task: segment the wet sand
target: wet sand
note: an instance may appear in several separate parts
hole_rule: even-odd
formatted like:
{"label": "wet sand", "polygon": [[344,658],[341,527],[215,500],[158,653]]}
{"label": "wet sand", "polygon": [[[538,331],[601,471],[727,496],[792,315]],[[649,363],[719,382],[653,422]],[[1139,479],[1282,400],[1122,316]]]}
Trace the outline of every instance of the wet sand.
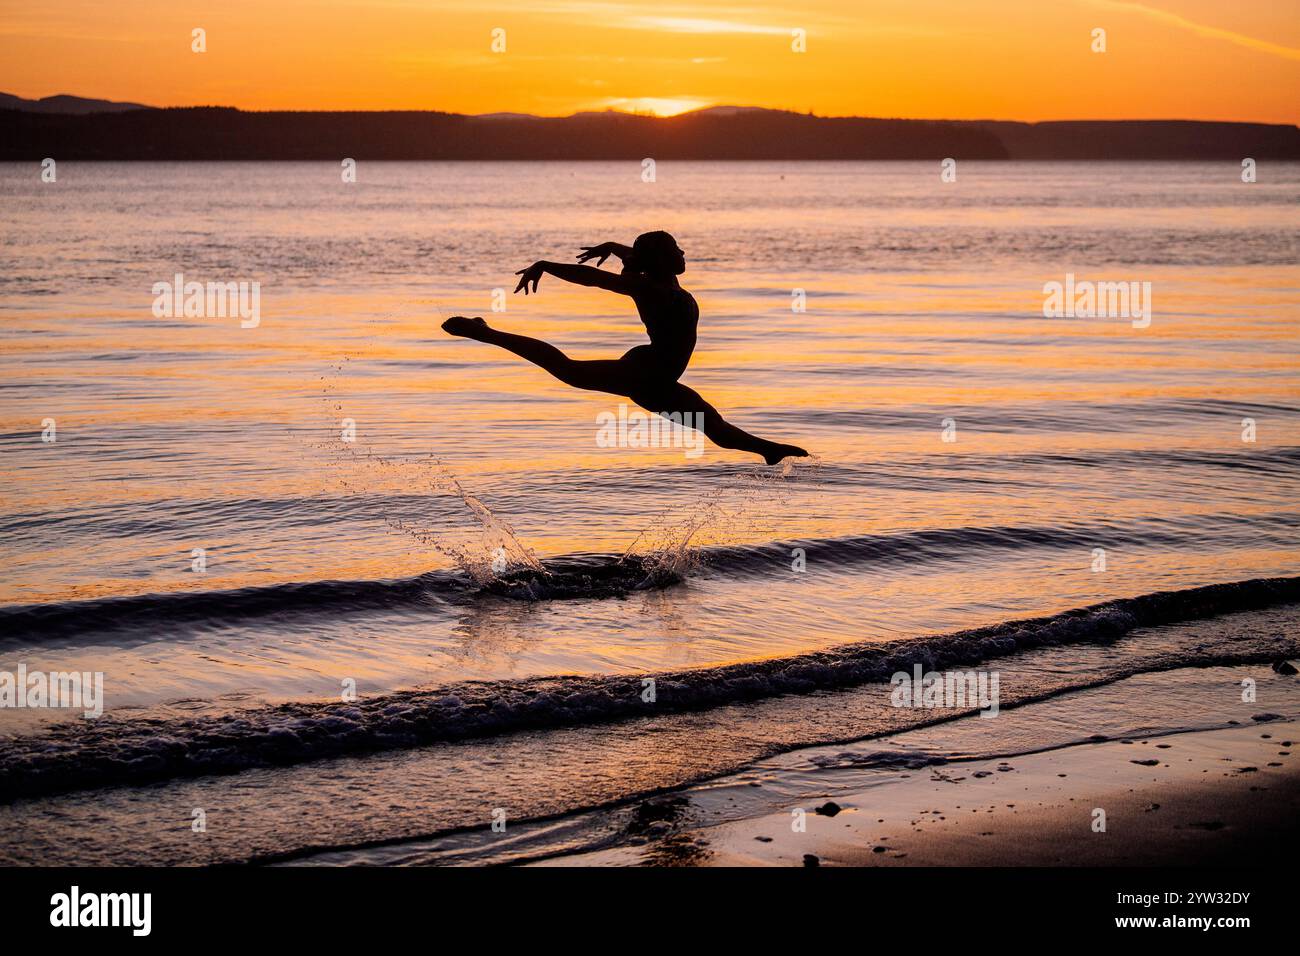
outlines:
{"label": "wet sand", "polygon": [[1300,724],[1280,720],[1139,740],[1084,744],[1019,757],[952,763],[899,775],[883,786],[877,781],[832,801],[807,802],[804,833],[793,828],[794,814],[785,811],[700,829],[678,831],[657,846],[621,848],[553,860],[553,864],[623,865],[653,863],[725,866],[996,866],[1128,866],[1209,864],[1264,865],[1293,857],[1297,844],[1293,813],[1300,802],[1300,765],[1294,755]]}

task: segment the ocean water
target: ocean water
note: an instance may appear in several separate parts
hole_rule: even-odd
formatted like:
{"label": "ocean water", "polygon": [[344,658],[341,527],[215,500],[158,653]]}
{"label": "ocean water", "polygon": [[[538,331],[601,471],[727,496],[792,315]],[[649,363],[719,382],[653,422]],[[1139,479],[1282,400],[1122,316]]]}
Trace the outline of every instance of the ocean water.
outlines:
{"label": "ocean water", "polygon": [[[308,786],[327,804],[378,774],[425,768],[418,800],[396,783],[378,788],[392,807],[409,800],[422,835],[474,826],[491,800],[530,816],[562,814],[735,767],[777,749],[898,729],[899,713],[859,708],[836,729],[839,694],[864,694],[905,658],[960,662],[1032,654],[1020,694],[1063,692],[1106,669],[1077,648],[1128,641],[1140,671],[1263,660],[1291,648],[1286,624],[1197,632],[1194,621],[1296,602],[1295,581],[1194,589],[1295,575],[1300,547],[1300,164],[1263,164],[1253,185],[1230,163],[961,163],[953,184],[931,163],[659,163],[655,183],[642,182],[639,163],[362,163],[351,185],[329,164],[60,164],[55,184],[27,165],[0,164],[0,670],[103,672],[105,716],[87,723],[68,710],[0,709],[0,787],[33,820],[108,786],[198,787],[231,770],[264,798]],[[620,398],[571,390],[509,353],[444,335],[439,322],[460,313],[550,341],[577,358],[613,358],[646,338],[626,299],[544,278],[538,296],[511,295],[514,272],[537,259],[571,261],[581,246],[667,228],[688,254],[683,284],[701,304],[699,347],[684,380],[746,430],[807,447],[816,457],[778,468],[721,448],[601,447],[597,416],[619,413]],[[153,286],[180,273],[189,281],[259,283],[259,323],[245,329],[237,316],[155,316]],[[1150,283],[1150,317],[1044,317],[1044,283],[1087,280]],[[222,859],[386,839],[385,812],[373,804],[333,820],[328,840],[285,836],[282,815],[211,855]],[[175,862],[207,858],[158,844],[124,808],[105,843]],[[697,764],[665,756],[724,714],[765,728],[743,747],[717,727]],[[608,778],[635,764],[624,782],[587,780],[593,735],[602,736]],[[640,713],[645,678],[657,680],[659,719]],[[320,770],[333,759],[359,763],[352,775]]]}

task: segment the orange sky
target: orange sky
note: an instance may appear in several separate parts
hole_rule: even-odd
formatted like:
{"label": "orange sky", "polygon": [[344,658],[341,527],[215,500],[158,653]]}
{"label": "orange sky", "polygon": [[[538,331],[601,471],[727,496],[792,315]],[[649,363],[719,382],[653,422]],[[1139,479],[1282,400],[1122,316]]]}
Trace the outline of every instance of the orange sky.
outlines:
{"label": "orange sky", "polygon": [[[652,109],[663,114],[709,104],[761,105],[836,115],[1020,119],[1103,118],[1180,118],[1296,122],[1300,117],[1300,0],[764,0],[618,3],[593,0],[240,0],[200,3],[185,0],[0,0],[0,90],[28,97],[65,93],[162,105],[221,104],[250,109],[439,109],[460,112],[516,111],[560,116],[583,109]],[[206,29],[207,53],[191,53],[191,29]],[[1094,27],[1106,29],[1107,53],[1090,51]],[[791,30],[807,31],[807,52],[791,51]],[[506,52],[491,51],[493,28],[505,29]]]}

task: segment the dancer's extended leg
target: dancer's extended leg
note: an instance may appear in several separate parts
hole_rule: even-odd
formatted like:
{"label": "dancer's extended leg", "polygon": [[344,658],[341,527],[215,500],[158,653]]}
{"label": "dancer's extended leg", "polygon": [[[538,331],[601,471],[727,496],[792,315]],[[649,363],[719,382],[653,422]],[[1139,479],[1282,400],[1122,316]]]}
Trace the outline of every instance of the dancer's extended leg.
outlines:
{"label": "dancer's extended leg", "polygon": [[640,347],[619,360],[573,360],[555,347],[541,340],[491,329],[482,318],[456,317],[447,320],[442,327],[451,334],[497,345],[539,366],[566,384],[580,389],[601,391],[630,398],[643,408],[656,414],[678,414],[692,427],[698,425],[708,438],[720,447],[741,450],[762,456],[768,464],[775,464],[787,457],[806,457],[808,453],[800,447],[761,439],[729,423],[695,391],[677,382],[649,384],[655,377],[646,371]]}
{"label": "dancer's extended leg", "polygon": [[787,457],[806,457],[809,453],[797,446],[772,442],[753,435],[725,421],[717,410],[692,389],[680,383],[674,383],[671,387],[649,394],[633,395],[633,400],[644,409],[659,414],[690,414],[690,418],[683,417],[684,424],[699,423],[703,432],[715,444],[724,448],[741,450],[762,456],[769,465],[775,464]]}
{"label": "dancer's extended leg", "polygon": [[539,366],[567,385],[581,389],[602,391],[624,396],[635,383],[629,379],[628,370],[617,360],[573,360],[557,348],[542,340],[492,329],[481,317],[470,318],[455,316],[443,323],[443,329],[453,335],[470,338],[499,346]]}

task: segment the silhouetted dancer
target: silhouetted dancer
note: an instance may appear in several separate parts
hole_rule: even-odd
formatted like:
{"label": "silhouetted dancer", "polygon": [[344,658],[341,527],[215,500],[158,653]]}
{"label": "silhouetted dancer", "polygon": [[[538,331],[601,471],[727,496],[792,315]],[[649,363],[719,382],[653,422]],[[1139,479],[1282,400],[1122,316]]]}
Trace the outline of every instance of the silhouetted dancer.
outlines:
{"label": "silhouetted dancer", "polygon": [[[695,346],[699,309],[692,295],[680,287],[677,277],[685,271],[685,256],[673,237],[664,231],[641,234],[630,248],[613,241],[586,248],[578,257],[580,263],[597,258],[597,267],[540,261],[515,274],[521,276],[515,292],[537,291],[539,280],[546,273],[579,285],[597,287],[629,296],[634,301],[651,343],[634,347],[617,360],[573,360],[545,341],[492,329],[482,318],[454,316],[441,326],[450,334],[497,345],[536,364],[569,386],[627,397],[647,411],[665,416],[680,415],[683,422],[699,421],[706,436],[718,446],[755,453],[772,465],[789,456],[807,457],[805,449],[758,438],[729,423],[695,391],[677,381],[687,368]],[[620,258],[624,267],[620,276],[598,269],[610,255]]]}

